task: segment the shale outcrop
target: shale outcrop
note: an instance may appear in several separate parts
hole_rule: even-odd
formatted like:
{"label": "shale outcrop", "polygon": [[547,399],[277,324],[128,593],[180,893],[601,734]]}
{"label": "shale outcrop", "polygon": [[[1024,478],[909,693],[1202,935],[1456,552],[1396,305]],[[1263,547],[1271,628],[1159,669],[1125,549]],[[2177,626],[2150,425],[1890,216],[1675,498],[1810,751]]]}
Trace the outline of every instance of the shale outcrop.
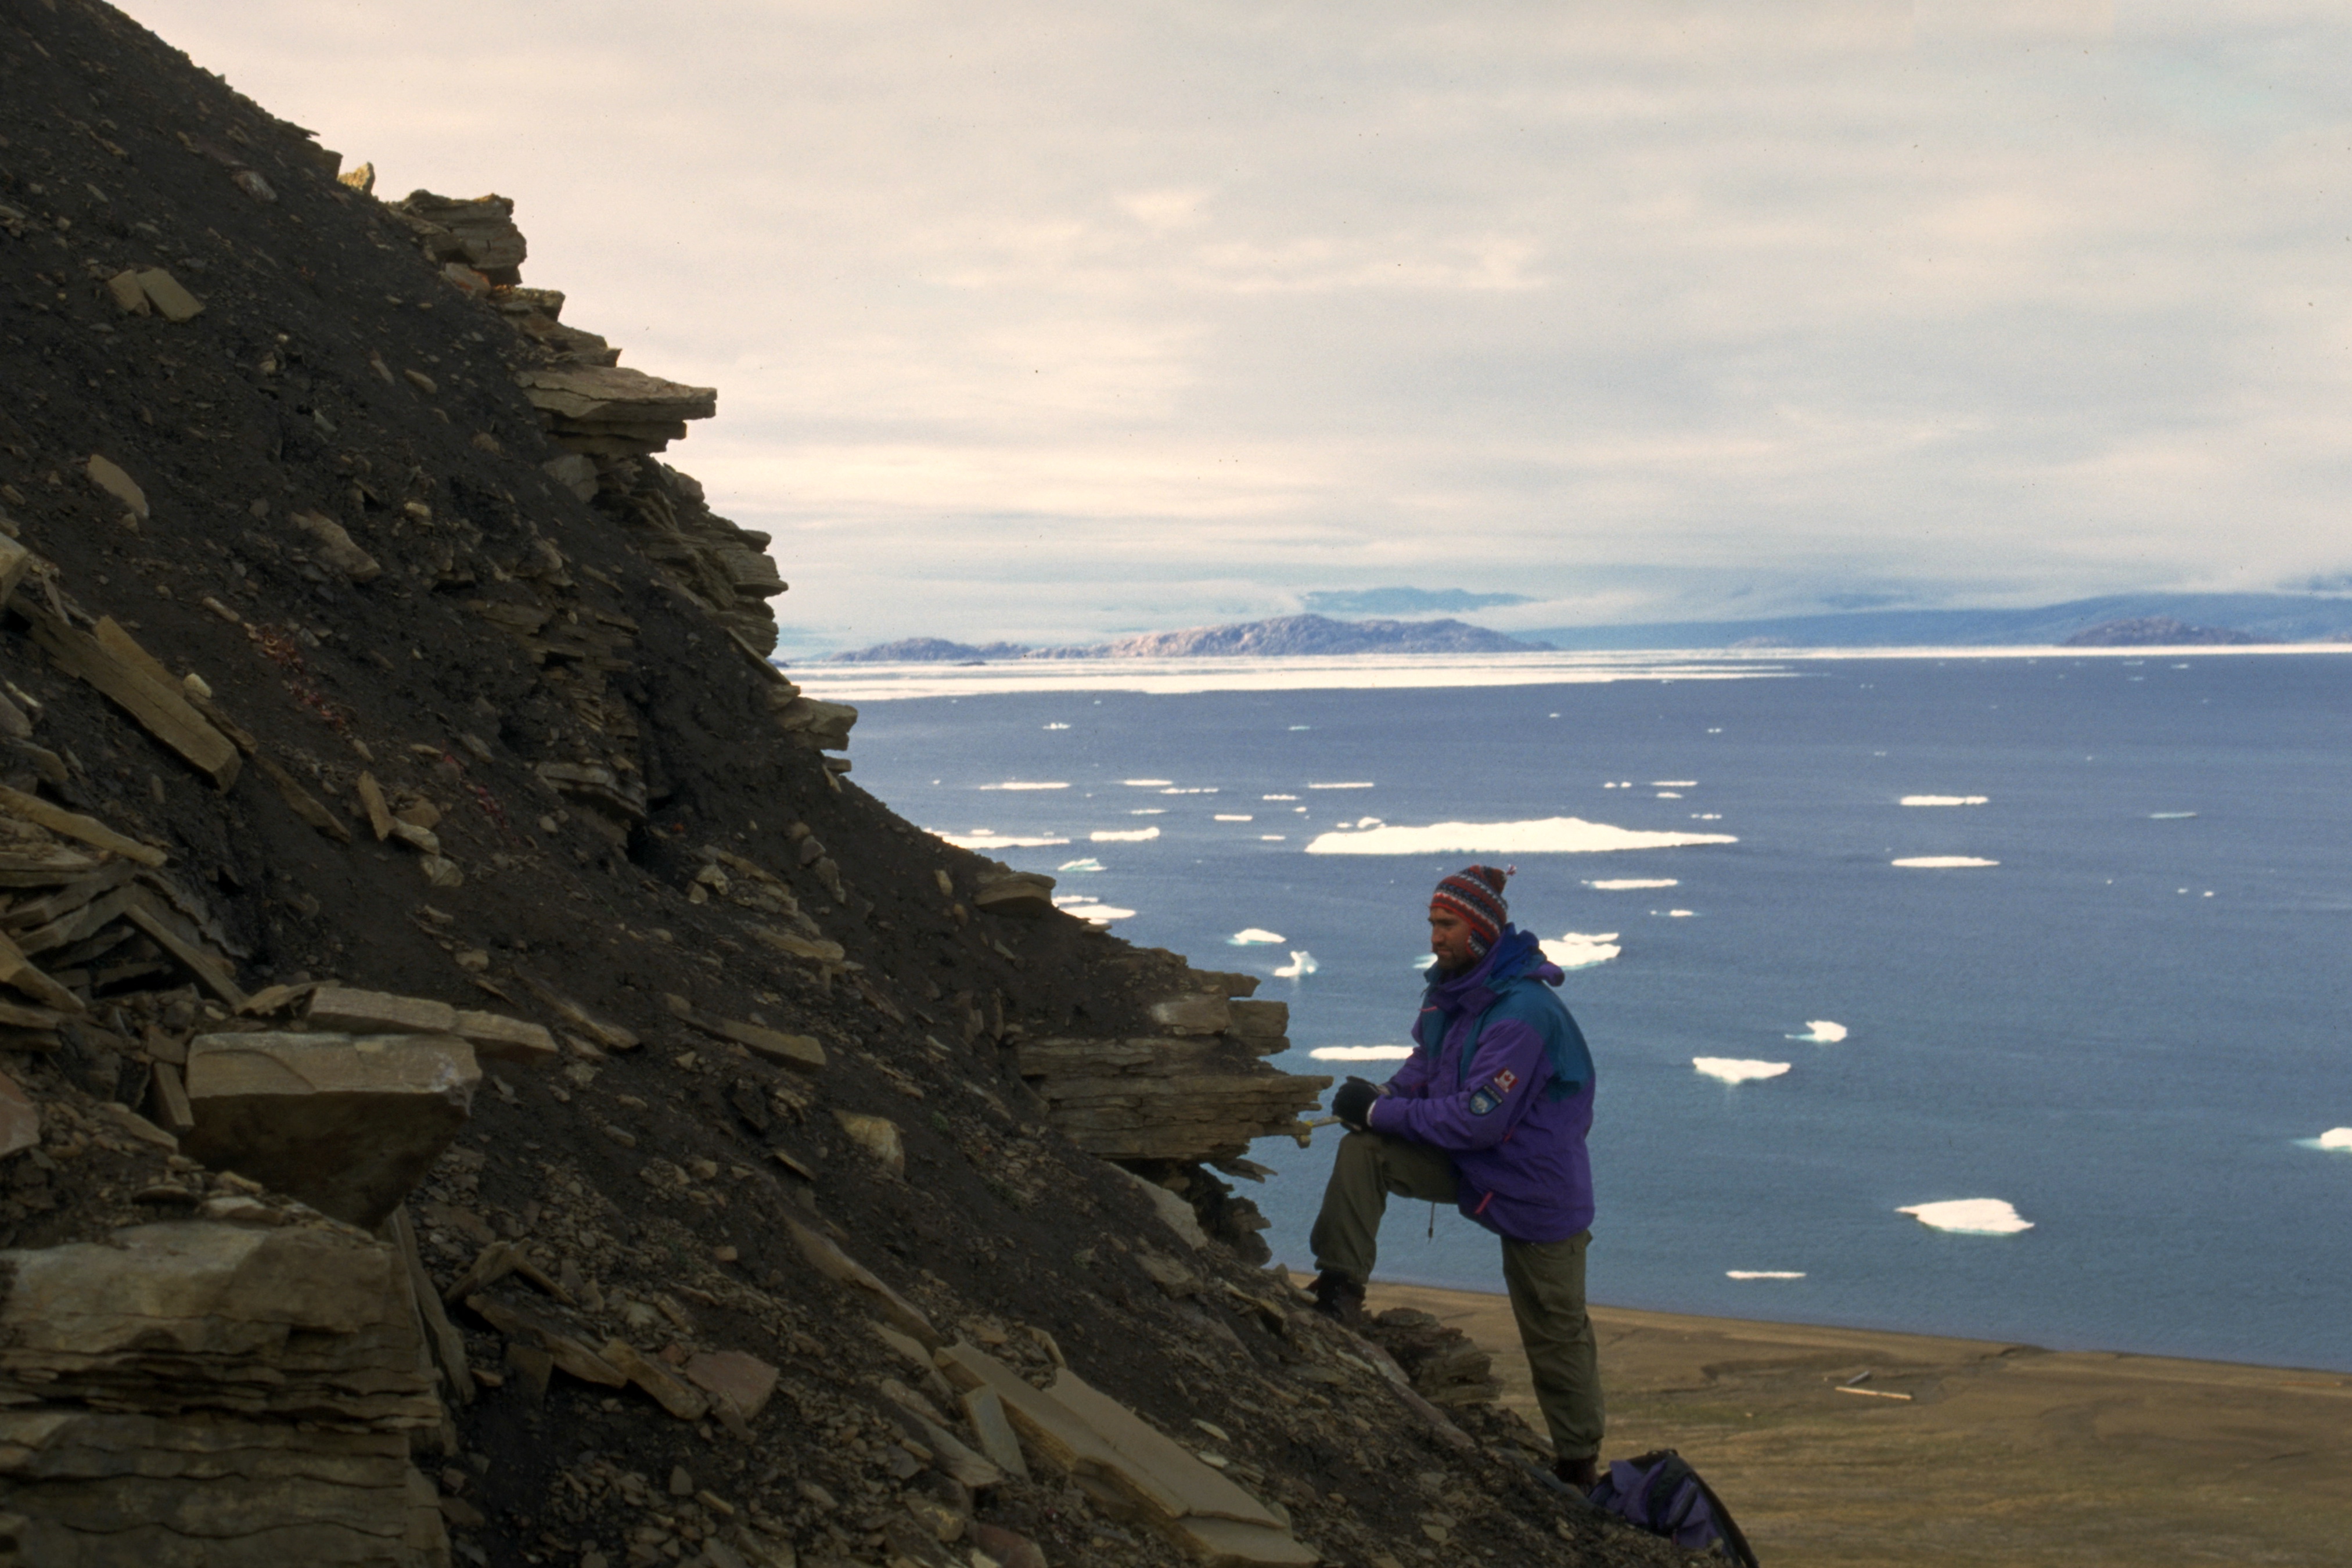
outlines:
{"label": "shale outcrop", "polygon": [[563,321],[505,197],[377,199],[372,181],[101,4],[37,0],[0,26],[0,1563],[770,1567],[1666,1562],[1669,1552],[1579,1512],[1540,1473],[1541,1438],[1479,1397],[1482,1374],[1438,1336],[1363,1337],[1322,1320],[1265,1254],[1246,1150],[1263,1136],[1296,1136],[1323,1082],[1270,1069],[1287,1022],[1239,978],[1134,948],[1051,907],[1050,889],[914,829],[845,776],[853,708],[811,701],[774,666],[771,541],[729,522],[658,453],[716,406],[712,392],[623,369],[611,344]]}

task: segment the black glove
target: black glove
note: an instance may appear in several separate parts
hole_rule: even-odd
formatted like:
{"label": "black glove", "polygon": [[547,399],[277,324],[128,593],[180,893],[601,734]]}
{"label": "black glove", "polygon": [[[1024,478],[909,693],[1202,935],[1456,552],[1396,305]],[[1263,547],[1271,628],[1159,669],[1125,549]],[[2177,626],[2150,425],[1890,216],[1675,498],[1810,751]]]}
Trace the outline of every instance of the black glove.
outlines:
{"label": "black glove", "polygon": [[1381,1091],[1372,1084],[1360,1078],[1349,1077],[1334,1095],[1331,1108],[1332,1113],[1342,1125],[1355,1131],[1369,1131],[1368,1118],[1370,1107],[1381,1095]]}

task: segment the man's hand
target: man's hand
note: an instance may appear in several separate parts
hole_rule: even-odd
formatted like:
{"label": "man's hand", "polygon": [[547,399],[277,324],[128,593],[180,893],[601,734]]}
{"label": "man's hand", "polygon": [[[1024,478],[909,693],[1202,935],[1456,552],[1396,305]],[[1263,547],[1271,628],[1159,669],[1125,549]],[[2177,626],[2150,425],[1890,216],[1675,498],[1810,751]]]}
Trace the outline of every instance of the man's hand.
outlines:
{"label": "man's hand", "polygon": [[1331,1110],[1342,1125],[1354,1131],[1367,1131],[1369,1109],[1383,1091],[1361,1078],[1349,1077],[1333,1097]]}

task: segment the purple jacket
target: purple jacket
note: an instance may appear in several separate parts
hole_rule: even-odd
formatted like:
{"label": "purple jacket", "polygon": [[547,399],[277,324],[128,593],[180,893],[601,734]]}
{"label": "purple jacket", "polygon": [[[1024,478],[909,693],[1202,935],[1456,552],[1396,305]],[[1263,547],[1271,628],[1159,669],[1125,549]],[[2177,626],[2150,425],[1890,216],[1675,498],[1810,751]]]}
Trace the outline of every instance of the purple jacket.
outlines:
{"label": "purple jacket", "polygon": [[1537,1243],[1568,1239],[1590,1228],[1595,1207],[1586,1141],[1592,1119],[1594,1072],[1588,1047],[1571,1016],[1552,991],[1564,978],[1530,935],[1507,926],[1486,959],[1459,976],[1441,976],[1429,985],[1413,1033],[1417,1047],[1369,1112],[1369,1126],[1381,1133],[1427,1143],[1448,1152],[1457,1171],[1457,1203],[1465,1215],[1510,1239]]}

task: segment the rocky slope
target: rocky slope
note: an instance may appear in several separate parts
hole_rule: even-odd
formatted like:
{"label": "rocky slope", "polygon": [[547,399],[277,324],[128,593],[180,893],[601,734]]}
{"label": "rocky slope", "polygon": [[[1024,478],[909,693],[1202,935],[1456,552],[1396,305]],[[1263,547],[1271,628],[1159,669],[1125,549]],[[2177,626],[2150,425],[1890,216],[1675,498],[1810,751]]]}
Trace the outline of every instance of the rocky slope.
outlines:
{"label": "rocky slope", "polygon": [[102,5],[27,0],[0,29],[0,1561],[30,1564],[663,1564],[1666,1562],[1662,1545],[1601,1527],[1529,1470],[1540,1440],[1486,1405],[1483,1367],[1422,1321],[1379,1329],[1402,1358],[1313,1316],[1265,1257],[1241,1180],[1253,1140],[1292,1132],[1324,1085],[1268,1069],[1286,1020],[1250,984],[1129,945],[1052,910],[1049,886],[918,832],[846,779],[851,709],[810,701],[772,668],[768,542],[714,515],[698,485],[656,458],[717,395],[635,372],[520,277],[528,251],[504,199],[380,201],[336,159]]}

